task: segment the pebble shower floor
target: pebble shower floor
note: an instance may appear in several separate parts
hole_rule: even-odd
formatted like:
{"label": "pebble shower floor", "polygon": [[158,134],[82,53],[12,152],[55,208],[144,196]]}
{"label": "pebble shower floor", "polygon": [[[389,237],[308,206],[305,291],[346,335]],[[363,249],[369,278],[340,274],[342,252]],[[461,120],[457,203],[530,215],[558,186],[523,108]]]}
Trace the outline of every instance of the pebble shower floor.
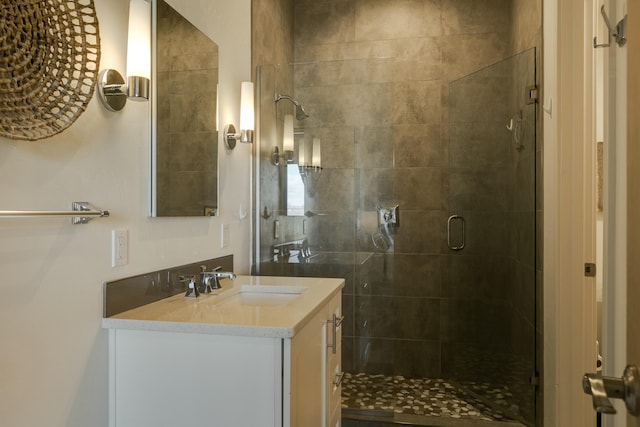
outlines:
{"label": "pebble shower floor", "polygon": [[[370,411],[392,412],[396,414],[404,414],[492,421],[507,421],[512,419],[506,415],[490,407],[478,399],[467,393],[461,392],[459,388],[444,380],[427,378],[411,379],[397,376],[374,375],[361,373],[355,374],[346,373],[343,381],[342,402],[343,409]],[[498,399],[508,396],[509,391],[491,389],[487,387],[484,393],[489,394]],[[483,389],[482,384],[477,387]]]}

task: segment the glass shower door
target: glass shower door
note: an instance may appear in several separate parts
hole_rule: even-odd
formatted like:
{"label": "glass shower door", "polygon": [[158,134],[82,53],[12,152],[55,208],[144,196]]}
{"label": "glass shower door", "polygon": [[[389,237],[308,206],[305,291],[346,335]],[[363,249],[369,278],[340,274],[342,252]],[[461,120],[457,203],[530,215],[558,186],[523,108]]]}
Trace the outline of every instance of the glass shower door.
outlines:
{"label": "glass shower door", "polygon": [[450,292],[449,362],[452,379],[509,415],[533,425],[535,418],[536,388],[536,341],[538,330],[536,311],[537,288],[536,241],[536,160],[539,156],[536,140],[536,105],[532,97],[536,81],[536,52],[532,49],[451,83],[449,87],[449,220],[447,224]]}
{"label": "glass shower door", "polygon": [[[267,275],[343,277],[346,284],[343,293],[342,370],[348,373],[343,384],[345,416],[378,415],[390,422],[395,415],[406,417],[462,416],[466,419],[521,420],[533,426],[536,390],[529,381],[536,373],[536,289],[535,176],[536,169],[535,104],[529,104],[528,89],[535,81],[535,52],[531,50],[453,82],[426,80],[397,81],[395,58],[323,61],[260,67],[258,89],[260,134],[258,172],[259,212],[258,225],[259,247],[256,273]],[[272,148],[283,140],[283,115],[294,113],[292,104],[274,103],[274,94],[290,94],[303,105],[310,116],[295,123],[295,158],[299,158],[300,145],[322,140],[322,171],[313,187],[304,182],[304,206],[295,216],[286,209],[289,193],[288,167],[272,164]],[[310,253],[302,260],[298,243],[307,243]],[[396,205],[397,224],[386,221]],[[479,414],[489,406],[499,410]]]}

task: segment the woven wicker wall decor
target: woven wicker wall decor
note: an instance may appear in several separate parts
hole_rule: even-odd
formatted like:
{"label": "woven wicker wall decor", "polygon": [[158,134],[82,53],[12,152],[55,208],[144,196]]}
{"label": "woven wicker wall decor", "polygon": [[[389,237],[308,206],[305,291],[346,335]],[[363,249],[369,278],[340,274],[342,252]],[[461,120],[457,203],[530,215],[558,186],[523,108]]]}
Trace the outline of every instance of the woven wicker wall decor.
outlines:
{"label": "woven wicker wall decor", "polygon": [[99,27],[93,0],[2,0],[0,7],[0,136],[21,140],[38,140],[58,134],[70,126],[85,110],[94,92],[100,59]]}

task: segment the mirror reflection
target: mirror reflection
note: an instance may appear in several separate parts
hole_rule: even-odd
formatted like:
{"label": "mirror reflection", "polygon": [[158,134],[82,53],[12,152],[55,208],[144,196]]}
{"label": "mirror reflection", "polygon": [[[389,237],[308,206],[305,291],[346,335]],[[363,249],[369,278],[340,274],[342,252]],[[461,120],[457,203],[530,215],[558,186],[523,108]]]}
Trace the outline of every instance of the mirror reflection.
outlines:
{"label": "mirror reflection", "polygon": [[164,0],[157,0],[154,9],[156,14],[154,34],[156,59],[152,81],[156,86],[156,93],[154,97],[153,144],[153,187],[152,216],[212,216],[218,213],[218,178],[217,173],[218,153],[217,104],[218,62],[218,45],[190,22]]}
{"label": "mirror reflection", "polygon": [[297,164],[286,164],[286,171],[287,175],[286,184],[286,216],[303,216],[305,211],[305,200],[304,195],[305,189],[303,181]]}

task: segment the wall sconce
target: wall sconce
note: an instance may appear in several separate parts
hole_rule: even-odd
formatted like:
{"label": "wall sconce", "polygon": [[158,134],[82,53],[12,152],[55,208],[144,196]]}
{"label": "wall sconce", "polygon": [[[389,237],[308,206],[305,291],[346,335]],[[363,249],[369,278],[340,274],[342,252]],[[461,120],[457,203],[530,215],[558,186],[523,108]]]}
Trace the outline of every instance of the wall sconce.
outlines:
{"label": "wall sconce", "polygon": [[298,163],[299,167],[299,171],[304,184],[308,191],[311,195],[315,194],[317,182],[323,169],[321,165],[321,142],[319,138],[314,138],[312,142],[311,162],[307,164],[306,151],[303,144],[300,145],[299,154],[299,159]]}
{"label": "wall sconce", "polygon": [[150,66],[151,6],[148,0],[130,0],[129,9],[127,60],[127,72],[128,80],[126,85],[122,75],[116,69],[105,69],[100,72],[98,82],[98,91],[99,97],[105,107],[111,111],[119,111],[123,109],[128,99],[146,102],[149,98],[150,76]]}
{"label": "wall sconce", "polygon": [[241,91],[240,131],[239,133],[236,133],[236,127],[232,124],[227,124],[224,129],[225,143],[228,149],[234,149],[237,141],[244,143],[254,143],[254,101],[253,82],[242,82]]}
{"label": "wall sconce", "polygon": [[293,115],[285,115],[284,120],[283,145],[283,152],[281,155],[277,145],[273,148],[271,158],[272,163],[277,166],[280,164],[280,159],[284,160],[285,164],[293,163],[294,159],[294,138]]}

